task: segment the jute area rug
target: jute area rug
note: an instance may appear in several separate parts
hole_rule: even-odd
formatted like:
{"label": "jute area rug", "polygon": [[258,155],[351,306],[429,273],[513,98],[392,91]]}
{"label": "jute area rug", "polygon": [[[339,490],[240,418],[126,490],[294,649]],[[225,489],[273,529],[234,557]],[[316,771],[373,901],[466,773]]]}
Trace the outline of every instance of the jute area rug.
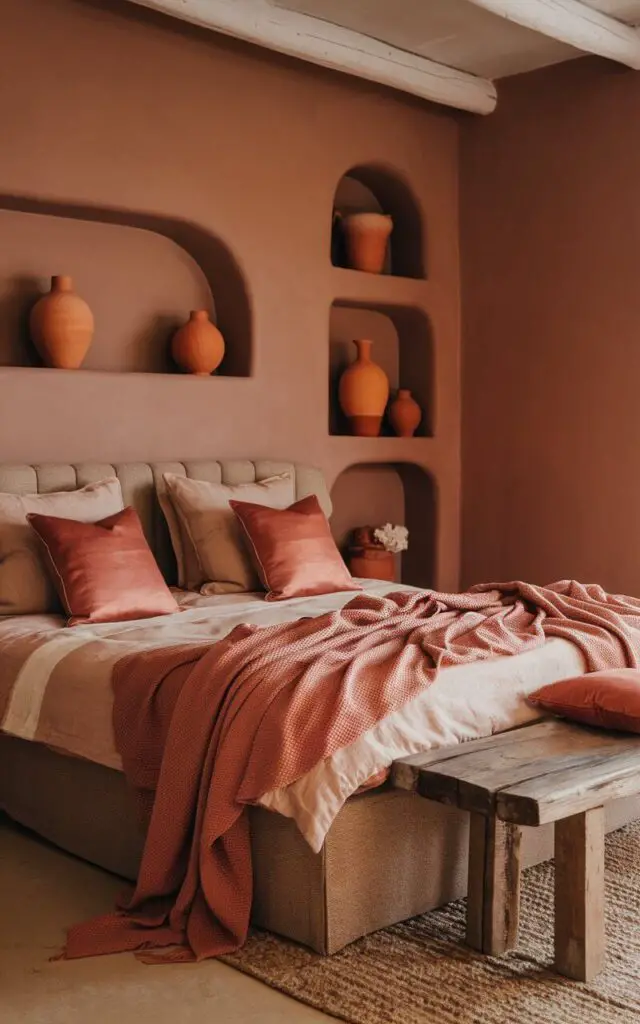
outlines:
{"label": "jute area rug", "polygon": [[515,952],[494,958],[485,958],[464,947],[465,904],[463,900],[361,939],[331,957],[322,957],[302,947],[267,933],[255,932],[241,951],[225,959],[230,965],[299,1000],[341,1020],[361,1024],[533,1024],[640,1024],[640,822],[609,835],[606,848],[607,956],[605,971],[588,986],[561,978],[553,972],[553,864],[547,863],[524,872],[519,947]]}

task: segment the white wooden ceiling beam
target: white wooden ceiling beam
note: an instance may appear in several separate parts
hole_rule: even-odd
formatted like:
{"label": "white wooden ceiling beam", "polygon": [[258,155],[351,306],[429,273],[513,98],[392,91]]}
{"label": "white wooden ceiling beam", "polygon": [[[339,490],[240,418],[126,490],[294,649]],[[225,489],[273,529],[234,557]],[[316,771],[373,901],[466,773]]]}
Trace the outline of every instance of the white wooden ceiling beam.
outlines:
{"label": "white wooden ceiling beam", "polygon": [[434,102],[476,113],[489,114],[496,106],[496,90],[492,82],[413,54],[368,36],[313,17],[273,6],[265,0],[131,0],[136,3],[215,31],[329,68],[380,83]]}
{"label": "white wooden ceiling beam", "polygon": [[565,43],[585,52],[596,54],[640,70],[640,33],[635,29],[576,0],[468,0],[474,5],[521,26]]}

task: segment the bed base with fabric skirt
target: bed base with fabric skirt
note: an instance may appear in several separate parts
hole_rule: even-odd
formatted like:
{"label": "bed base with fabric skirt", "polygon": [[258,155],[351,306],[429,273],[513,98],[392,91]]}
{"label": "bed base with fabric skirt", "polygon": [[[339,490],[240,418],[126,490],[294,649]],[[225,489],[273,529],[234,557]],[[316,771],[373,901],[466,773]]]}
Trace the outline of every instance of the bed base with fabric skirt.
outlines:
{"label": "bed base with fabric skirt", "polygon": [[[363,935],[434,908],[466,894],[468,850],[468,814],[422,799],[416,795],[383,787],[351,798],[337,817],[319,854],[313,853],[291,820],[259,808],[250,810],[254,872],[253,924],[307,945],[321,954],[330,954]],[[143,843],[143,833],[123,773],[93,763],[53,752],[40,744],[0,735],[0,807],[12,818],[67,851],[126,878],[135,879]],[[524,829],[524,864],[529,865],[553,856],[552,828]],[[607,809],[609,830],[640,817],[640,799],[614,801]]]}

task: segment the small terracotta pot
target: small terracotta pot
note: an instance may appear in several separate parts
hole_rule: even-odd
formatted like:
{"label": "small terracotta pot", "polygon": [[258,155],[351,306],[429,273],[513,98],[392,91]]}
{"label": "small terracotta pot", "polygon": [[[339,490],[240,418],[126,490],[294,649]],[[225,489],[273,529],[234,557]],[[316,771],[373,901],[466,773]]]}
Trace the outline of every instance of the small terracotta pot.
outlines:
{"label": "small terracotta pot", "polygon": [[361,578],[386,580],[395,583],[395,558],[393,553],[380,548],[357,548],[352,551],[349,560],[349,568],[352,575]]}
{"label": "small terracotta pot", "polygon": [[74,292],[72,277],[61,275],[52,277],[51,291],[36,302],[30,313],[30,332],[32,340],[43,361],[47,366],[64,369],[76,369],[80,367],[91,344],[94,328],[94,317],[88,304]]}
{"label": "small terracotta pot", "polygon": [[411,395],[410,389],[399,389],[396,398],[390,405],[388,411],[388,418],[394,433],[400,437],[413,437],[422,417],[422,412],[418,404]]}
{"label": "small terracotta pot", "polygon": [[214,324],[210,322],[208,312],[204,310],[191,311],[189,321],[175,332],[172,340],[171,349],[173,358],[180,368],[189,373],[202,376],[208,376],[221,364],[225,351],[225,344],[222,334]]}
{"label": "small terracotta pot", "polygon": [[343,373],[340,379],[338,396],[341,409],[348,420],[352,434],[359,436],[379,436],[382,420],[389,394],[389,385],[387,377],[383,370],[371,360],[371,350],[372,342],[368,340],[354,340],[359,356]]}
{"label": "small terracotta pot", "polygon": [[380,274],[384,269],[388,240],[393,227],[393,222],[390,216],[378,213],[353,213],[342,218],[342,226],[344,231],[348,266],[353,269]]}

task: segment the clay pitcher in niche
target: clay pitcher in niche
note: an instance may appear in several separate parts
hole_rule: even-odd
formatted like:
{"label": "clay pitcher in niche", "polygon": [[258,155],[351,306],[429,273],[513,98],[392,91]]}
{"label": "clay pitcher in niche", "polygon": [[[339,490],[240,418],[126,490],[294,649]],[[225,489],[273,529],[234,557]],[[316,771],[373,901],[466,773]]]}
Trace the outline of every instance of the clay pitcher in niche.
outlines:
{"label": "clay pitcher in niche", "polygon": [[176,331],[172,339],[171,350],[173,358],[177,365],[186,372],[200,376],[208,376],[215,371],[222,361],[225,353],[225,341],[219,329],[210,321],[208,310],[195,310],[190,313],[189,321]]}
{"label": "clay pitcher in niche", "polygon": [[392,218],[386,214],[367,212],[348,214],[341,219],[345,238],[348,267],[366,272],[380,274],[384,268],[388,242],[393,226]]}
{"label": "clay pitcher in niche", "polygon": [[88,304],[74,292],[72,278],[65,275],[52,276],[51,291],[37,301],[31,310],[29,323],[31,339],[46,366],[63,369],[77,369],[82,365],[92,341],[94,329],[94,317]]}
{"label": "clay pitcher in niche", "polygon": [[383,417],[389,394],[389,383],[385,372],[371,358],[372,341],[368,340],[354,340],[358,355],[356,360],[345,370],[340,378],[338,396],[341,409],[348,420],[352,434],[365,437],[379,437]]}

